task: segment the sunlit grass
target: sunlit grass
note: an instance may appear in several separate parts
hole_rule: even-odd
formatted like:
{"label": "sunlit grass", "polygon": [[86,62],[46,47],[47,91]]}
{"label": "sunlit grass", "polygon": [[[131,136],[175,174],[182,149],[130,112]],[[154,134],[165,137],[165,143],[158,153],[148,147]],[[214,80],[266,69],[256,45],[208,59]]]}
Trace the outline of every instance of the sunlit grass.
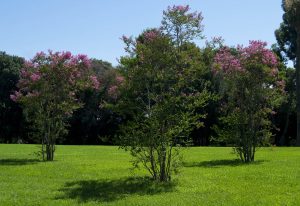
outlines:
{"label": "sunlit grass", "polygon": [[232,152],[231,148],[200,147],[184,150],[184,163],[180,173],[174,177],[172,183],[164,184],[153,183],[147,176],[146,171],[132,172],[129,154],[112,146],[58,146],[54,162],[40,162],[33,153],[38,150],[37,145],[1,145],[0,147],[0,205],[109,205],[300,205],[300,148],[264,148],[258,151],[255,163],[246,165],[240,163]]}

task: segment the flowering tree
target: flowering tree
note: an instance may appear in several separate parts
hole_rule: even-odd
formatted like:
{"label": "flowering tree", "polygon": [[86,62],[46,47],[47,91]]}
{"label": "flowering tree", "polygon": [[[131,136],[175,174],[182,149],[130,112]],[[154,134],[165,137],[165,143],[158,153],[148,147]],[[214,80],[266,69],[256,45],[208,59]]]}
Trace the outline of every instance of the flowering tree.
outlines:
{"label": "flowering tree", "polygon": [[225,129],[220,132],[221,136],[228,138],[235,144],[235,150],[243,162],[248,162],[254,161],[254,157],[256,149],[262,142],[270,136],[270,122],[268,118],[273,111],[272,109],[280,103],[280,94],[282,94],[285,82],[278,79],[278,64],[276,56],[270,50],[265,48],[267,43],[259,41],[250,41],[250,45],[246,47],[239,46],[235,48],[222,47],[217,53],[214,60],[214,69],[215,75],[224,79],[222,83],[225,101],[223,104],[223,108],[227,115],[221,119],[225,125]]}
{"label": "flowering tree", "polygon": [[71,116],[74,111],[82,106],[75,94],[80,90],[87,87],[97,89],[100,87],[99,82],[95,76],[91,74],[90,67],[90,62],[86,55],[73,56],[70,52],[55,52],[49,51],[49,55],[42,52],[36,54],[36,56],[30,61],[25,62],[24,67],[21,71],[20,78],[18,85],[19,90],[10,96],[13,101],[19,102],[23,106],[25,115],[32,123],[39,139],[41,139],[42,147],[41,151],[43,160],[53,160],[56,140],[66,132],[66,119]]}
{"label": "flowering tree", "polygon": [[[154,180],[161,181],[170,181],[172,173],[177,171],[178,165],[180,159],[179,151],[177,146],[186,141],[192,128],[202,126],[199,118],[204,118],[203,114],[196,114],[195,110],[204,106],[208,97],[206,92],[199,91],[189,84],[188,77],[184,72],[191,69],[191,64],[194,55],[191,51],[184,53],[181,48],[184,44],[188,44],[190,40],[196,37],[192,31],[194,28],[192,21],[199,17],[188,12],[189,6],[175,6],[164,12],[163,25],[160,29],[149,29],[143,32],[138,38],[134,39],[123,36],[123,40],[126,45],[126,50],[129,55],[121,58],[121,71],[124,77],[123,85],[119,87],[118,106],[119,111],[131,119],[122,128],[123,133],[120,144],[126,149],[130,150],[131,154],[135,157],[135,166],[143,165],[152,176]],[[186,28],[177,32],[179,36],[173,35],[173,28]],[[202,32],[199,30],[194,30],[196,35]],[[174,19],[183,19],[179,23]],[[110,88],[115,92],[116,87]]]}
{"label": "flowering tree", "polygon": [[164,33],[171,37],[171,38],[176,45],[179,50],[180,46],[184,43],[189,42],[195,39],[196,38],[203,38],[202,34],[203,28],[202,22],[203,18],[201,13],[197,12],[190,12],[190,8],[189,5],[184,6],[182,5],[177,6],[173,5],[175,6],[169,6],[166,11],[163,12],[163,17],[161,29]]}

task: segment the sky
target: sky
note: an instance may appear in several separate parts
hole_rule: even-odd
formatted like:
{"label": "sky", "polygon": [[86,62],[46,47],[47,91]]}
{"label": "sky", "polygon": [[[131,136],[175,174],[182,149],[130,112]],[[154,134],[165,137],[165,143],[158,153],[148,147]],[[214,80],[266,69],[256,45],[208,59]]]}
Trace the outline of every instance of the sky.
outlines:
{"label": "sky", "polygon": [[[204,34],[208,40],[215,36],[223,36],[227,45],[232,46],[239,44],[247,45],[250,40],[262,40],[268,42],[269,46],[276,42],[274,32],[279,26],[282,20],[281,0],[192,0],[188,1],[176,0],[25,0],[1,0],[0,9],[0,51],[5,51],[6,53],[20,56],[30,59],[39,51],[46,51],[50,49],[54,51],[70,51],[75,54],[86,54],[90,57],[104,60],[110,62],[116,66],[118,63],[117,59],[121,56],[125,55],[123,42],[119,39],[122,35],[131,36],[136,36],[146,29],[154,27],[159,27],[162,17],[162,12],[166,9],[168,5],[190,5],[192,11],[201,11],[204,18],[203,22],[204,26]],[[204,40],[198,44],[203,45]]]}

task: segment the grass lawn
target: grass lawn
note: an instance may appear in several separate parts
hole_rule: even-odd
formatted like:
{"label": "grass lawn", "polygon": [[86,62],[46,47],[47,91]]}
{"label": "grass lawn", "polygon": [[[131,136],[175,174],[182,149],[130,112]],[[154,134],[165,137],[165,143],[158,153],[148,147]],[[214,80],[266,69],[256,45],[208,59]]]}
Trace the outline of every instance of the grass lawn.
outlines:
{"label": "grass lawn", "polygon": [[179,175],[174,176],[173,184],[153,184],[147,177],[145,171],[132,172],[129,154],[113,146],[58,146],[54,162],[42,162],[37,160],[33,153],[39,149],[36,145],[8,145],[0,144],[0,205],[26,206],[33,205],[51,205],[55,206],[74,205],[212,205],[300,205],[300,148],[263,148],[258,151],[256,157],[256,163],[248,165],[242,164],[235,160],[236,156],[232,152],[232,148],[197,147],[184,150],[184,164]]}

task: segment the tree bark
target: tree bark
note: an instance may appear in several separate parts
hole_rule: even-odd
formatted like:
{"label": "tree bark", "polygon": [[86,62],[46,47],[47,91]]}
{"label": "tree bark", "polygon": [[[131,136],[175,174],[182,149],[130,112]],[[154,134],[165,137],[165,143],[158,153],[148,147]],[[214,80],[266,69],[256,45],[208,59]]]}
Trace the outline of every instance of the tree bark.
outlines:
{"label": "tree bark", "polygon": [[279,143],[280,146],[282,146],[286,145],[286,137],[289,125],[290,115],[290,109],[291,99],[290,97],[288,102],[286,111],[287,111],[285,124],[283,132],[280,138],[278,143]]}

